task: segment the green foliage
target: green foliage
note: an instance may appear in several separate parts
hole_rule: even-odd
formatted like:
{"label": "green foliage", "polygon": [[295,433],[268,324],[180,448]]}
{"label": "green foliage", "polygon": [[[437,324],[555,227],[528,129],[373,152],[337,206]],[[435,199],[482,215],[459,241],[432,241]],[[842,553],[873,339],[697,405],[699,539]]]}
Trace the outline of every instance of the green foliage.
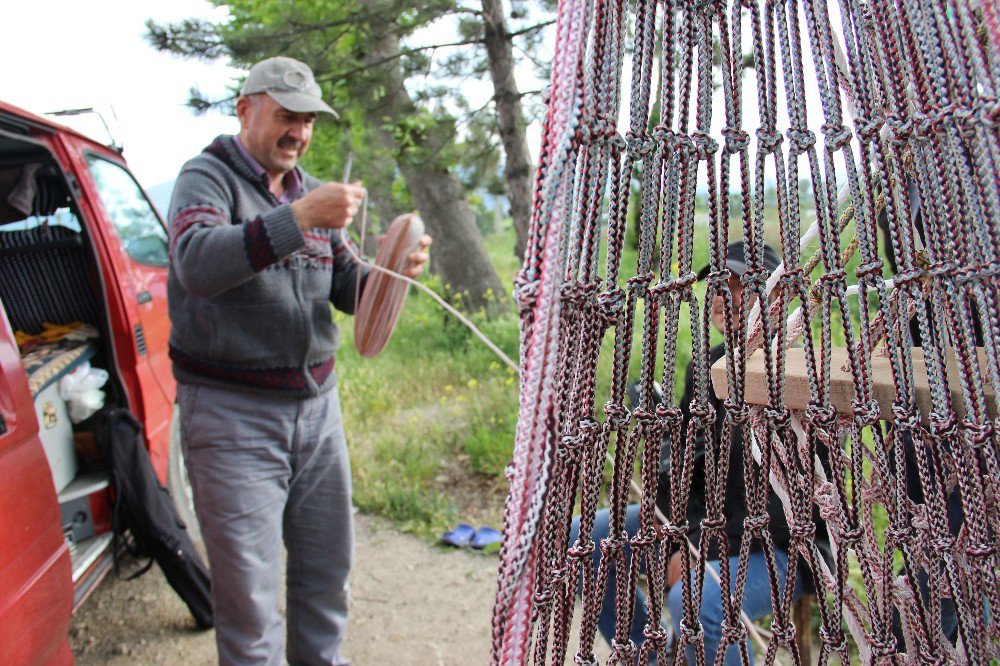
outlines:
{"label": "green foliage", "polygon": [[439,113],[433,113],[429,110],[419,110],[412,114],[404,117],[390,119],[386,119],[385,128],[392,136],[397,147],[397,158],[413,162],[424,158],[428,150],[438,150],[448,141],[442,136],[446,133],[453,132],[453,122],[449,114]]}
{"label": "green foliage", "polygon": [[494,213],[492,208],[487,205],[482,195],[474,193],[468,196],[469,203],[475,215],[476,224],[481,234],[486,235],[490,234],[494,229]]}
{"label": "green foliage", "polygon": [[497,197],[506,193],[506,185],[502,171],[502,150],[497,137],[493,132],[493,121],[491,117],[488,121],[482,114],[467,114],[466,134],[464,139],[455,143],[453,151],[448,153],[448,162],[456,166],[458,176],[467,191],[484,191]]}
{"label": "green foliage", "polygon": [[220,37],[213,24],[201,19],[186,19],[174,24],[160,25],[151,20],[147,20],[145,24],[150,43],[158,50],[170,51],[185,56],[207,61],[214,60],[225,55],[225,48]]}
{"label": "green foliage", "polygon": [[399,202],[401,210],[408,210],[414,208],[411,195],[407,187],[404,179],[397,173],[396,173],[391,186],[391,192],[393,201]]}
{"label": "green foliage", "polygon": [[464,16],[459,18],[457,29],[458,34],[461,39],[469,41],[480,39],[483,33],[483,23],[478,17]]}

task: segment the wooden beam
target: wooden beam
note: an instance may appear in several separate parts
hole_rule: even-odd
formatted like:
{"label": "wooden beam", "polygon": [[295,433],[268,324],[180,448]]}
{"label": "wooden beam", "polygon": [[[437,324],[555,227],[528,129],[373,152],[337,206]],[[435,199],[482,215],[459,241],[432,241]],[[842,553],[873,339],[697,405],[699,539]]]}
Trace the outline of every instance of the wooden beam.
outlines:
{"label": "wooden beam", "polygon": [[812,620],[813,603],[816,599],[816,594],[805,594],[794,602],[792,608],[793,621],[796,628],[795,641],[798,647],[800,660],[804,664],[812,664],[813,633]]}
{"label": "wooden beam", "polygon": [[[806,370],[805,348],[794,347],[787,350],[784,402],[793,410],[805,410],[811,398]],[[848,370],[848,357],[846,348],[833,348],[831,358],[831,372],[830,393],[831,402],[841,416],[851,414],[855,391],[853,374]],[[880,407],[880,418],[887,421],[893,420],[892,405],[896,397],[896,389],[893,383],[889,358],[877,352],[872,359],[873,394]],[[746,372],[745,401],[750,404],[766,405],[768,401],[768,387],[762,350],[757,350],[748,361]],[[925,423],[932,407],[930,390],[922,348],[911,348],[916,401],[922,419]],[[961,419],[965,415],[964,403],[956,359],[953,352],[949,351],[947,359],[948,384],[955,411]],[[985,349],[981,347],[977,349],[980,370],[985,390],[989,417],[994,420],[997,416],[996,395],[988,377]],[[728,380],[724,356],[713,365],[711,373],[715,393],[721,398],[728,396]]]}

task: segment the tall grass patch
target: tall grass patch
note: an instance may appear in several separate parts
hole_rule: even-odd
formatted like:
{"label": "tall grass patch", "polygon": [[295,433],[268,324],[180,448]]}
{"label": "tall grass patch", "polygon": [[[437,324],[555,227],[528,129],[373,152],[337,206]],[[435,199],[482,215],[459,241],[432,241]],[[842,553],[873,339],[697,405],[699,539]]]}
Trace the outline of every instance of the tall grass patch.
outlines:
{"label": "tall grass patch", "polygon": [[[511,458],[517,414],[517,376],[469,331],[423,292],[412,289],[395,332],[385,350],[373,359],[362,358],[354,349],[353,318],[337,312],[335,318],[342,331],[342,346],[337,355],[337,369],[354,482],[354,501],[361,510],[389,517],[406,530],[429,536],[440,533],[462,518],[452,481],[459,476],[480,476],[489,481],[503,479],[503,470]],[[511,312],[488,321],[481,313],[465,314],[516,363],[518,340],[517,317]],[[490,238],[488,245],[499,254],[502,246],[512,256],[513,235]],[[492,506],[499,522],[503,494],[499,492],[481,499]],[[422,281],[441,295],[445,291],[437,276],[425,276]],[[516,260],[507,262],[509,273],[500,275],[504,284],[512,284]]]}

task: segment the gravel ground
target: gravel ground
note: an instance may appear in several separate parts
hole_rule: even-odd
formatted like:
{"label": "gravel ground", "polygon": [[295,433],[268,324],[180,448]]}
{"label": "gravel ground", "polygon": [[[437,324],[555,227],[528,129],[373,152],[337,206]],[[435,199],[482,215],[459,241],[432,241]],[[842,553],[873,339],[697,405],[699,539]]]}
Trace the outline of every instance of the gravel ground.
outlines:
{"label": "gravel ground", "polygon": [[[497,556],[442,548],[395,530],[386,520],[360,514],[356,516],[357,538],[355,564],[351,581],[353,602],[348,635],[343,653],[355,666],[388,664],[437,665],[486,664],[489,660],[491,615],[498,561]],[[76,614],[71,629],[71,643],[78,665],[131,664],[177,664],[194,665],[215,663],[214,631],[197,631],[185,606],[167,584],[157,566],[132,582],[110,575]]]}

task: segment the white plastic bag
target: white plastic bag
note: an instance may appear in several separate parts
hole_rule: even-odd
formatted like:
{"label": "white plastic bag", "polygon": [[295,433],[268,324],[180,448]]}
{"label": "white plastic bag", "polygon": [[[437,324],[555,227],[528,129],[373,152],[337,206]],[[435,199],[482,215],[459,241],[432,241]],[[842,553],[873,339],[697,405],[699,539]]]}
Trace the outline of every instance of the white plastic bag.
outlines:
{"label": "white plastic bag", "polygon": [[77,423],[89,417],[103,406],[105,397],[104,392],[100,390],[109,378],[108,372],[99,368],[93,368],[86,362],[70,373],[59,380],[59,390],[61,397],[66,401],[70,418],[73,423]]}

